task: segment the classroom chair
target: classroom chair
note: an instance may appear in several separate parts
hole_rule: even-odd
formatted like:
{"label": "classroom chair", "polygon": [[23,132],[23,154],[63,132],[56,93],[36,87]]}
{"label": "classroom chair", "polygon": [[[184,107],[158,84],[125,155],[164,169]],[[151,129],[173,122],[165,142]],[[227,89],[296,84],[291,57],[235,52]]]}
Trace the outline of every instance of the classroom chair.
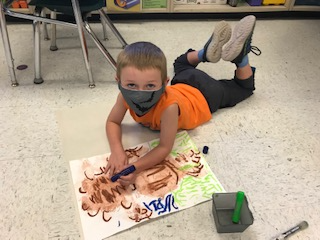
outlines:
{"label": "classroom chair", "polygon": [[[89,35],[102,53],[107,59],[112,67],[116,70],[116,63],[114,59],[95,34],[89,24],[87,18],[90,13],[94,11],[98,12],[104,23],[108,25],[120,42],[123,48],[128,44],[125,41],[103,9],[105,6],[105,0],[31,0],[28,4],[35,7],[33,15],[16,12],[9,8],[13,0],[0,0],[0,18],[1,22],[0,27],[7,62],[12,86],[19,86],[15,75],[14,64],[6,24],[5,15],[20,18],[33,20],[34,46],[35,74],[34,83],[39,84],[43,82],[41,74],[40,34],[40,23],[49,23],[53,25],[60,25],[77,28],[81,44],[86,69],[88,74],[89,86],[91,88],[95,87],[94,81],[88,56],[88,50],[85,39],[85,31]],[[49,17],[47,18],[45,14],[41,14],[45,8],[53,12],[74,16],[75,20],[75,23],[53,19]]]}

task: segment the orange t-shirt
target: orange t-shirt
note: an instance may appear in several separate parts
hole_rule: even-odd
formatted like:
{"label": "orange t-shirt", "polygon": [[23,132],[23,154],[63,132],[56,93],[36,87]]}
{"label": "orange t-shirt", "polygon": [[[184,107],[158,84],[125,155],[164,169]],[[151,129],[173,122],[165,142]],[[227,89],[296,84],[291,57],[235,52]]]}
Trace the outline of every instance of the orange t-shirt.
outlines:
{"label": "orange t-shirt", "polygon": [[140,117],[131,109],[125,101],[124,103],[126,108],[129,109],[131,115],[135,121],[149,127],[154,130],[160,130],[160,126],[161,118],[163,111],[169,106],[176,103],[179,107],[178,129],[192,129],[210,120],[211,118],[211,113],[207,101],[199,90],[195,88],[185,84],[174,84],[176,85],[166,86],[165,92],[161,96],[159,102],[147,113]]}

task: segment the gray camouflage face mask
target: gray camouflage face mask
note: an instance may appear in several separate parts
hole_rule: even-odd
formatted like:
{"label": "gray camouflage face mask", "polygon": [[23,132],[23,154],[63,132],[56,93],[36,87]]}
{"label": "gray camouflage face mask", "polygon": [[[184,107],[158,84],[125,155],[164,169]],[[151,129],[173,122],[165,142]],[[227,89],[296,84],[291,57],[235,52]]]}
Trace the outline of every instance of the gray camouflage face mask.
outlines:
{"label": "gray camouflage face mask", "polygon": [[133,111],[139,116],[141,116],[147,113],[159,100],[162,94],[165,90],[165,85],[161,85],[163,86],[158,90],[154,91],[149,91],[131,90],[123,88],[119,81],[118,85],[119,89],[123,96],[126,102]]}

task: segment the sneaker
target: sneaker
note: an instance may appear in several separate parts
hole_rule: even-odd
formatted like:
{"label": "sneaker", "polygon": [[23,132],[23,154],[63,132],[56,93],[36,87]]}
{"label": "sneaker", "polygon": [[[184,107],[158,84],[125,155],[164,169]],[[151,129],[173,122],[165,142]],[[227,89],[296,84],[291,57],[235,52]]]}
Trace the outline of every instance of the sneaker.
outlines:
{"label": "sneaker", "polygon": [[224,21],[220,21],[215,27],[214,31],[212,35],[205,45],[203,49],[204,49],[203,60],[205,62],[210,62],[215,63],[219,61],[221,57],[222,48],[224,44],[226,44],[229,40],[231,36],[231,32],[232,32],[230,25],[226,22]]}
{"label": "sneaker", "polygon": [[221,58],[226,61],[230,61],[236,64],[241,62],[244,56],[248,54],[251,50],[255,55],[260,55],[261,51],[257,47],[251,46],[251,42],[254,29],[256,20],[256,16],[250,15],[241,19],[234,28],[231,38],[223,47],[222,51]]}

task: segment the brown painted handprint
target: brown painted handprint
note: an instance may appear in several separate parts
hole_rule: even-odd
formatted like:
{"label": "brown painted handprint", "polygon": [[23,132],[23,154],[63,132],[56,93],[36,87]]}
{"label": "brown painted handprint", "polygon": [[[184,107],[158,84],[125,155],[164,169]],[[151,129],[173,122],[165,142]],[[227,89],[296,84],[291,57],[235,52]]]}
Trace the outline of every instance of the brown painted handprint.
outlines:
{"label": "brown painted handprint", "polygon": [[192,150],[187,154],[178,154],[178,156],[174,158],[170,157],[170,156],[165,159],[159,164],[150,169],[143,172],[138,175],[136,181],[136,187],[139,192],[144,195],[151,195],[157,197],[163,198],[168,192],[171,192],[177,188],[179,182],[184,176],[189,175],[196,177],[201,173],[203,166],[200,162],[200,152],[196,153]]}
{"label": "brown painted handprint", "polygon": [[[116,182],[112,182],[104,172],[105,168],[94,169],[89,165],[84,167],[84,174],[86,178],[83,180],[79,192],[83,194],[82,201],[82,209],[87,212],[89,216],[94,217],[101,213],[103,220],[107,222],[111,220],[111,213],[120,208],[124,209],[127,213],[128,218],[136,222],[139,222],[152,216],[153,211],[146,205],[140,205],[134,202],[131,194],[137,193],[157,199],[160,201],[169,193],[176,189],[180,180],[187,175],[195,177],[200,176],[203,166],[200,162],[201,157],[199,152],[195,152],[192,150],[186,154],[179,154],[174,158],[170,156],[165,159],[159,164],[137,175],[136,184],[126,188]],[[132,148],[126,150],[130,163],[136,162],[139,158],[149,150],[141,146]],[[174,208],[174,199],[168,199],[172,205]]]}

